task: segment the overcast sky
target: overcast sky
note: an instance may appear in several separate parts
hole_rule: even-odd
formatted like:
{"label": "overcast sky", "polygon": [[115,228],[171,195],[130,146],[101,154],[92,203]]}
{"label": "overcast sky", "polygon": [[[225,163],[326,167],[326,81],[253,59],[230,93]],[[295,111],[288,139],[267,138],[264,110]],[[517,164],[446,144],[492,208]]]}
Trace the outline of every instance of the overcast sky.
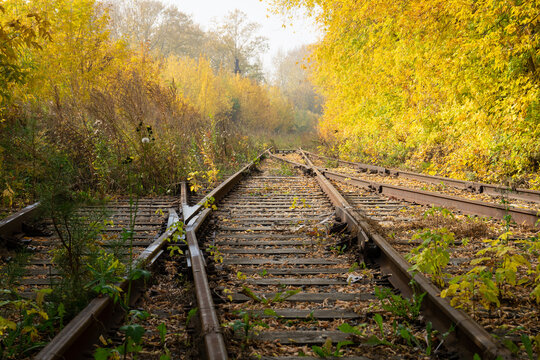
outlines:
{"label": "overcast sky", "polygon": [[[290,26],[290,21],[286,21],[283,16],[270,14],[267,10],[267,2],[256,0],[161,0],[167,4],[175,4],[181,12],[192,15],[195,22],[200,24],[204,30],[208,30],[211,26],[213,20],[219,21],[224,18],[226,14],[235,9],[239,9],[247,14],[250,21],[261,24],[260,35],[266,36],[269,40],[270,49],[263,59],[264,67],[267,73],[272,69],[272,61],[274,57],[279,50],[287,51],[299,47],[300,45],[314,43],[319,39],[320,35],[312,21],[305,17],[299,16],[294,20],[294,25]],[[287,26],[284,29],[282,26],[285,22]]]}

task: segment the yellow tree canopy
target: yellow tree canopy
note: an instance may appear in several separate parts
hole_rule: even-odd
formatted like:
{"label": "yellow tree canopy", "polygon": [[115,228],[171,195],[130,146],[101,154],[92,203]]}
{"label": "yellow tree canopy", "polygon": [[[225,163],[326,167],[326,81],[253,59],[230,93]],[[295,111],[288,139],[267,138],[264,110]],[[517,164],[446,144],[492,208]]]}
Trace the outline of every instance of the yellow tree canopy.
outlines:
{"label": "yellow tree canopy", "polygon": [[289,11],[296,7],[305,7],[315,16],[325,32],[324,40],[316,47],[313,65],[313,76],[327,99],[325,114],[320,124],[320,131],[324,140],[346,152],[351,152],[372,160],[396,164],[412,158],[412,164],[423,164],[428,171],[470,178],[498,179],[538,172],[540,165],[540,8],[536,0],[501,1],[497,0],[384,0],[367,1],[349,0],[277,0],[273,2],[275,11]]}

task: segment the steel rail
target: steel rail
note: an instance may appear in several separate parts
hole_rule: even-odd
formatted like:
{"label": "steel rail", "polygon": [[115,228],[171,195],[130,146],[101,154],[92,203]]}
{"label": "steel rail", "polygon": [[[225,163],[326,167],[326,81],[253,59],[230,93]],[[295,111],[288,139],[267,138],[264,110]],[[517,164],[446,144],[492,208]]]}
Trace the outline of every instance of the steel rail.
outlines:
{"label": "steel rail", "polygon": [[[208,282],[206,270],[206,264],[203,253],[199,247],[196,233],[212,211],[206,208],[200,215],[196,217],[194,223],[186,227],[186,240],[188,244],[190,258],[198,310],[202,331],[202,336],[204,340],[204,354],[206,359],[211,360],[227,360],[227,351],[221,328],[212,297],[212,292]],[[187,201],[187,188],[185,183],[182,183],[181,192],[181,199],[183,209],[189,208]],[[228,192],[227,187],[222,187],[219,194],[224,191]],[[235,181],[233,178],[228,180]]]}
{"label": "steel rail", "polygon": [[215,202],[218,202],[243,178],[245,173],[247,173],[253,169],[259,161],[261,161],[269,152],[269,150],[265,150],[260,154],[250,163],[245,166],[240,170],[231,176],[225,181],[218,186],[202,199],[193,207],[191,207],[189,215],[184,215],[184,223],[187,224],[203,209],[204,209],[206,204],[213,198]]}
{"label": "steel rail", "polygon": [[9,216],[1,220],[0,221],[0,234],[4,236],[10,236],[15,233],[22,231],[22,224],[27,221],[30,220],[36,216],[39,210],[40,203],[36,202]]}
{"label": "steel rail", "polygon": [[[389,196],[408,201],[426,205],[435,205],[447,207],[452,207],[466,213],[491,217],[499,219],[504,219],[506,215],[511,215],[512,219],[519,224],[525,224],[531,226],[535,226],[540,219],[540,215],[537,211],[484,202],[458,197],[415,189],[394,185],[375,182],[358,178],[348,174],[343,174],[318,167],[312,166],[317,169],[326,177],[333,180],[352,185],[365,188],[369,190]],[[308,166],[285,159],[277,157],[275,157],[292,165],[303,168],[306,171],[311,171]],[[305,155],[306,161],[310,159]],[[301,149],[300,153],[304,153]]]}
{"label": "steel rail", "polygon": [[399,186],[369,181],[348,175],[326,170],[327,169],[318,168],[327,178],[348,184],[368,189],[389,196],[425,205],[437,205],[447,207],[452,207],[469,214],[473,214],[491,217],[499,219],[504,219],[506,215],[511,215],[513,220],[520,224],[525,224],[531,226],[535,226],[540,219],[540,215],[537,211],[512,207],[507,207],[503,205],[478,201],[431,192]]}
{"label": "steel rail", "polygon": [[218,317],[215,308],[210,287],[208,281],[206,270],[206,264],[203,253],[199,248],[196,234],[211,212],[210,208],[200,212],[212,197],[216,203],[224,198],[236,184],[238,184],[269,152],[267,149],[258,156],[251,162],[218,186],[195,205],[192,207],[188,205],[187,196],[187,187],[186,183],[182,183],[181,190],[181,205],[184,213],[188,214],[183,218],[186,225],[186,238],[188,245],[199,313],[199,317],[202,329],[202,335],[204,339],[204,354],[206,359],[211,360],[224,360],[228,359],[227,351]]}
{"label": "steel rail", "polygon": [[[367,219],[359,211],[352,208],[339,192],[311,162],[304,153],[303,155],[308,165],[312,170],[323,190],[329,197],[334,206],[340,211],[347,213],[346,217],[341,219],[351,227],[359,226],[355,233],[362,232],[381,250],[377,260],[385,273],[389,275],[389,281],[406,296],[410,297],[415,291],[426,292],[422,305],[422,310],[427,319],[431,321],[434,327],[442,333],[447,331],[453,325],[455,329],[448,339],[460,352],[464,356],[471,358],[476,353],[486,359],[511,359],[511,353],[493,340],[488,332],[462,311],[453,308],[447,300],[440,298],[438,289],[422,274],[411,274],[408,270],[411,265],[368,223]],[[356,219],[357,225],[348,219]],[[414,278],[414,288],[411,284]]]}
{"label": "steel rail", "polygon": [[[35,359],[42,360],[71,359],[81,358],[81,353],[97,342],[99,337],[107,328],[107,326],[120,320],[125,312],[118,303],[115,304],[111,297],[96,297],[53,338],[51,342],[46,346],[36,355]],[[168,222],[169,228],[150,245],[135,259],[133,263],[135,267],[151,267],[163,252],[162,248],[167,243],[167,239],[172,236],[175,230],[169,227],[180,219],[174,209],[169,209],[169,215]],[[130,303],[133,303],[144,286],[144,281],[140,279],[132,282],[132,289]],[[125,279],[118,285],[125,292],[129,285],[129,281]]]}
{"label": "steel rail", "polygon": [[466,181],[446,177],[423,174],[414,172],[396,169],[390,169],[383,167],[361,163],[348,161],[324,156],[310,152],[303,151],[310,156],[339,162],[364,171],[374,172],[383,175],[389,175],[435,184],[443,184],[477,193],[484,193],[493,196],[508,196],[509,198],[526,201],[536,202],[540,203],[540,191],[522,188],[514,189],[500,185]]}

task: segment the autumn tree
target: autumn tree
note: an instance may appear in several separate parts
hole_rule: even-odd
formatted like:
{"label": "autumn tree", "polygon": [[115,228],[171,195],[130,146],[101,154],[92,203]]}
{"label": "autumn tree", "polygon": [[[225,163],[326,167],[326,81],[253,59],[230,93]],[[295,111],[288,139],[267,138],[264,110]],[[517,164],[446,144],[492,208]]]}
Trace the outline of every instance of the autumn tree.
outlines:
{"label": "autumn tree", "polygon": [[210,34],[213,35],[208,44],[211,49],[209,55],[215,68],[222,67],[232,72],[237,73],[259,80],[264,78],[260,56],[269,49],[267,37],[256,35],[260,28],[259,24],[248,21],[247,14],[237,9],[228,14],[217,26],[215,30]]}
{"label": "autumn tree", "polygon": [[344,0],[274,0],[274,9],[283,13],[302,7],[315,17],[326,35],[315,49],[313,68],[315,82],[320,86],[326,98],[325,111],[320,128],[323,139],[345,154],[392,165],[403,164],[430,172],[470,179],[497,180],[529,180],[529,185],[540,187],[540,55],[540,8],[537,1],[451,0],[358,1]]}
{"label": "autumn tree", "polygon": [[297,108],[310,111],[317,114],[321,113],[322,102],[321,97],[317,95],[308,73],[310,51],[308,46],[304,45],[290,51],[285,54],[279,52],[274,60],[275,66],[275,72],[273,81],[275,85],[281,89],[284,93],[293,103]]}
{"label": "autumn tree", "polygon": [[125,38],[135,47],[145,46],[149,49],[163,56],[173,55],[187,55],[195,58],[204,52],[205,34],[198,25],[194,23],[190,16],[180,11],[175,5],[166,6],[161,1],[151,0],[112,0],[107,3],[110,9],[111,21],[110,27],[114,38]]}
{"label": "autumn tree", "polygon": [[41,49],[40,40],[51,40],[51,38],[48,30],[49,26],[48,20],[44,19],[43,14],[29,10],[22,12],[22,15],[9,11],[6,12],[6,5],[10,11],[14,4],[10,2],[0,6],[0,41],[2,45],[0,48],[0,99],[2,104],[11,98],[11,88],[13,84],[23,84],[31,66],[28,59],[23,57],[25,49]]}

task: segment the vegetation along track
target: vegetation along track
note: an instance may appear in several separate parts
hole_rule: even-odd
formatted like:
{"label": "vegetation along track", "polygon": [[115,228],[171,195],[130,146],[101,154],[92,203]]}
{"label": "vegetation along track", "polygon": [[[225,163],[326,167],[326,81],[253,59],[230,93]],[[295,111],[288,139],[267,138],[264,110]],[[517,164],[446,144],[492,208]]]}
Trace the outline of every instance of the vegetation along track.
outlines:
{"label": "vegetation along track", "polygon": [[[160,197],[162,198],[139,199],[136,203],[126,198],[111,202],[104,206],[87,206],[79,209],[78,214],[82,220],[92,222],[99,234],[96,240],[103,247],[111,249],[120,259],[124,259],[128,256],[129,240],[132,240],[133,252],[136,257],[154,241],[158,234],[162,232],[166,219],[168,209],[174,207],[178,200],[171,197]],[[60,273],[53,263],[54,251],[62,247],[62,241],[69,242],[69,238],[60,238],[54,230],[54,221],[46,219],[38,223],[43,231],[32,230],[26,227],[26,232],[20,232],[15,235],[11,234],[8,238],[15,238],[28,245],[29,252],[25,267],[22,271],[22,276],[17,280],[20,286],[21,294],[30,296],[41,288],[54,286],[58,282]],[[128,239],[122,234],[127,229],[133,230],[133,236]],[[86,229],[91,232],[94,229]]]}
{"label": "vegetation along track", "polygon": [[[420,204],[442,206],[456,209],[465,213],[503,219],[509,216],[519,224],[534,226],[540,221],[540,213],[539,192],[531,190],[520,189],[514,190],[492,185],[466,182],[439,177],[429,176],[407,172],[405,176],[399,171],[390,172],[388,169],[376,166],[333,160],[344,166],[339,166],[329,170],[326,166],[337,164],[320,159],[326,159],[309,153],[314,158],[318,168],[324,176],[332,180],[365,188],[384,195]],[[466,189],[476,189],[477,193],[472,193]],[[424,181],[438,184],[429,186]],[[387,176],[392,173],[396,176]],[[301,159],[298,154],[297,158]]]}
{"label": "vegetation along track", "polygon": [[[18,309],[39,309],[40,314],[45,314],[40,294],[48,294],[45,300],[64,305],[66,309],[83,306],[88,300],[86,296],[76,290],[74,273],[78,271],[79,281],[86,281],[83,273],[88,272],[87,263],[93,257],[108,259],[105,253],[112,254],[126,266],[131,260],[135,265],[152,261],[163,239],[159,237],[167,226],[167,213],[179,203],[179,199],[172,197],[155,197],[133,200],[124,198],[112,201],[105,205],[89,205],[81,207],[73,213],[67,212],[64,217],[48,218],[36,221],[32,219],[38,218],[41,204],[36,203],[5,219],[0,224],[0,235],[4,244],[10,250],[2,256],[2,284],[6,301],[2,302],[2,318],[17,320],[19,326],[27,326],[27,330],[14,328],[12,333],[4,333],[2,355],[8,358],[28,356],[36,346],[11,338],[21,331],[19,336],[36,339],[39,326],[34,321],[11,312]],[[90,301],[89,305],[75,317],[37,357],[44,359],[81,357],[96,338],[92,336],[101,329],[101,325],[113,320],[112,301],[106,297],[100,297]],[[117,285],[126,291],[127,282],[122,282]],[[46,331],[48,336],[54,335],[54,328]],[[55,317],[70,316],[69,312],[63,315],[56,313]],[[140,284],[133,284],[133,295]],[[36,331],[35,335],[29,335],[29,331]],[[15,352],[24,350],[26,355]],[[169,221],[175,212],[171,210]],[[74,303],[68,307],[67,302]]]}
{"label": "vegetation along track", "polygon": [[[440,291],[423,274],[416,274],[411,282],[410,266],[384,238],[384,223],[394,225],[408,220],[394,213],[415,206],[342,187],[337,188],[307,161],[308,165],[299,164],[293,169],[270,153],[270,158],[256,167],[259,160],[234,175],[194,206],[189,206],[184,185],[182,207],[186,228],[188,263],[191,268],[197,304],[202,351],[210,359],[239,358],[272,358],[293,359],[299,356],[343,356],[356,359],[419,358],[426,356],[441,358],[471,358],[475,353],[486,359],[498,357],[509,358],[510,354],[468,315],[451,307],[447,301],[439,297]],[[38,358],[60,358],[57,343],[74,344],[85,330],[80,317],[95,318],[97,312],[87,308],[47,346]],[[372,220],[363,213],[365,209],[374,209]],[[171,235],[169,231],[159,237],[158,242]],[[159,246],[154,241],[153,260]]]}

